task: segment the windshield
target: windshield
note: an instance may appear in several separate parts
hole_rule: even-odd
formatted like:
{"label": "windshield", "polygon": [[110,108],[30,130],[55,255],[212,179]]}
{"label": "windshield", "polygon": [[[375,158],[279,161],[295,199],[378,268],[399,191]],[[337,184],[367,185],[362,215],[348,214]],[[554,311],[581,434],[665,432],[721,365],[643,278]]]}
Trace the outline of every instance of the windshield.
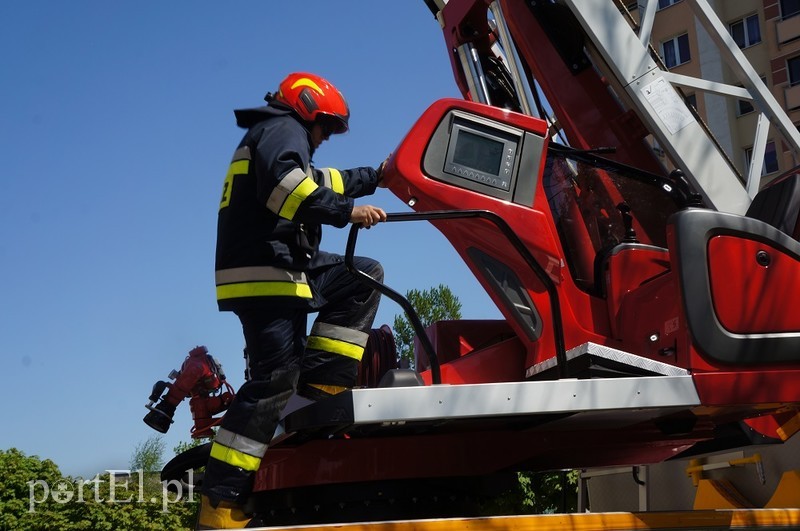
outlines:
{"label": "windshield", "polygon": [[661,178],[593,157],[581,156],[580,152],[570,153],[565,150],[549,150],[543,180],[547,197],[572,276],[580,288],[589,292],[596,292],[596,261],[625,239],[627,228],[623,212],[629,209],[631,220],[629,224],[635,233],[635,242],[666,248],[666,223],[669,216],[681,207],[674,194],[675,190]]}

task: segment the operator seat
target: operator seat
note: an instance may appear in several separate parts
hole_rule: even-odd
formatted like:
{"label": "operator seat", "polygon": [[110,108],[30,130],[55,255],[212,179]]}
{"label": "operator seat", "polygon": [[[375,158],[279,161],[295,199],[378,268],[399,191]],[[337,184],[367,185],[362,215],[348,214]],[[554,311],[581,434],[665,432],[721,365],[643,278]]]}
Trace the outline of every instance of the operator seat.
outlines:
{"label": "operator seat", "polygon": [[800,172],[770,185],[758,192],[745,215],[751,218],[765,222],[797,240],[800,240]]}

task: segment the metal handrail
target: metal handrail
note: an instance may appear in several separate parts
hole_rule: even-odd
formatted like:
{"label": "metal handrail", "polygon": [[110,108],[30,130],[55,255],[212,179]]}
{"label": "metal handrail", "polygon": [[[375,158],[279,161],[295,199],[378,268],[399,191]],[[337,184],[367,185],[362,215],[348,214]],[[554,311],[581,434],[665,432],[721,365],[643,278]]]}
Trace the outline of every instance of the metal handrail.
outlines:
{"label": "metal handrail", "polygon": [[[555,284],[544,269],[536,260],[507,222],[494,212],[483,210],[461,210],[459,211],[436,211],[387,214],[386,222],[417,221],[424,220],[429,221],[457,219],[469,219],[480,218],[491,222],[499,228],[543,284],[549,296],[553,323],[557,367],[559,378],[568,378],[568,372],[564,334],[559,298]],[[430,361],[433,384],[441,384],[441,373],[438,357],[417,313],[406,298],[397,292],[354,266],[354,251],[360,224],[352,224],[346,245],[345,264],[347,269],[361,281],[398,303],[405,312]]]}

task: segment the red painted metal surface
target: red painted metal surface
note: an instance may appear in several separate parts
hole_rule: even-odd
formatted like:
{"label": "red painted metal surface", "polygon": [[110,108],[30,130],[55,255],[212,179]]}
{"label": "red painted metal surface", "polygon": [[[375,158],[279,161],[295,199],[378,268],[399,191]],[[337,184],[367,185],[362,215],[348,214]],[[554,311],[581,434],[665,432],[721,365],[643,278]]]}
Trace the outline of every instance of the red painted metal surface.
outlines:
{"label": "red painted metal surface", "polygon": [[674,274],[665,273],[628,292],[622,300],[618,316],[620,333],[622,341],[621,350],[685,368],[690,366],[689,356],[685,346],[687,342],[685,326],[681,316],[678,287]]}
{"label": "red painted metal surface", "polygon": [[800,382],[800,368],[796,367],[792,369],[787,368],[767,370],[735,370],[695,373],[693,377],[701,403],[706,406],[723,407],[748,407],[754,410],[752,416],[757,416],[757,406],[762,405],[765,412],[773,411],[780,408],[777,404],[791,404],[798,403],[798,389],[797,382]]}
{"label": "red painted metal surface", "polygon": [[[490,210],[503,218],[537,260],[564,292],[561,302],[566,338],[567,345],[575,345],[590,341],[602,343],[605,337],[595,331],[599,321],[602,333],[607,330],[607,315],[595,311],[603,305],[593,306],[589,296],[576,288],[565,267],[565,260],[539,176],[529,175],[519,178],[538,179],[534,205],[520,205],[440,182],[428,177],[420,166],[428,141],[444,115],[451,109],[461,109],[543,135],[547,125],[541,120],[484,105],[458,100],[440,100],[432,105],[421,117],[395,152],[386,169],[388,187],[402,200],[413,203],[413,208],[420,212],[440,210]],[[433,222],[448,239],[498,306],[517,335],[525,338],[525,332],[521,330],[467,253],[468,248],[476,248],[499,260],[516,273],[536,306],[545,325],[538,341],[524,343],[528,353],[527,367],[554,356],[549,300],[542,284],[514,248],[500,235],[494,226],[483,220]]]}
{"label": "red painted metal surface", "polygon": [[324,484],[403,479],[486,475],[515,467],[546,470],[595,466],[630,465],[659,462],[674,456],[699,440],[706,440],[712,436],[712,424],[701,422],[691,436],[681,435],[666,435],[651,423],[638,424],[628,429],[605,429],[601,427],[588,431],[532,429],[522,430],[497,428],[425,435],[410,434],[369,438],[344,438],[310,441],[298,447],[280,447],[269,450],[255,479],[256,491]]}
{"label": "red painted metal surface", "polygon": [[626,322],[621,320],[620,311],[624,300],[627,295],[649,281],[668,272],[670,268],[668,251],[664,249],[653,249],[635,245],[624,248],[608,257],[604,270],[603,287],[611,318],[611,332],[616,337],[620,337]]}
{"label": "red painted metal surface", "polygon": [[714,307],[717,318],[726,329],[736,334],[790,332],[800,330],[800,311],[796,308],[800,297],[800,262],[775,247],[765,243],[735,236],[716,236],[708,242],[708,266]]}
{"label": "red painted metal surface", "polygon": [[[439,321],[428,327],[427,332],[442,365],[442,380],[451,384],[505,382],[520,381],[524,379],[525,369],[525,347],[506,321],[500,320],[482,321],[468,320]],[[415,344],[416,360],[416,369],[421,372],[424,380],[430,385],[430,365],[423,349]]]}

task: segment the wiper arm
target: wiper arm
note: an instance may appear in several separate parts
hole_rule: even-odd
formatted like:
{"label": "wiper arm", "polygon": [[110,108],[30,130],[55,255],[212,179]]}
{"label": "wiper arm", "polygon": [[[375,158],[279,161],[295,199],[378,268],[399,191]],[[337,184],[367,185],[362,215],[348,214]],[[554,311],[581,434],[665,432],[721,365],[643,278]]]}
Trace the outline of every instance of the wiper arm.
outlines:
{"label": "wiper arm", "polygon": [[673,170],[668,177],[660,175],[636,168],[620,162],[607,159],[597,156],[601,153],[616,153],[616,147],[601,147],[582,150],[555,143],[550,143],[548,150],[560,156],[573,157],[578,160],[591,164],[595,166],[624,174],[641,182],[648,183],[661,189],[678,202],[680,207],[696,207],[703,206],[703,200],[701,195],[693,191],[688,181],[680,170]]}
{"label": "wiper arm", "polygon": [[556,151],[577,154],[585,154],[589,155],[596,154],[611,154],[616,153],[617,149],[615,146],[607,146],[588,149],[577,149],[567,146],[559,144],[551,144],[550,148]]}

